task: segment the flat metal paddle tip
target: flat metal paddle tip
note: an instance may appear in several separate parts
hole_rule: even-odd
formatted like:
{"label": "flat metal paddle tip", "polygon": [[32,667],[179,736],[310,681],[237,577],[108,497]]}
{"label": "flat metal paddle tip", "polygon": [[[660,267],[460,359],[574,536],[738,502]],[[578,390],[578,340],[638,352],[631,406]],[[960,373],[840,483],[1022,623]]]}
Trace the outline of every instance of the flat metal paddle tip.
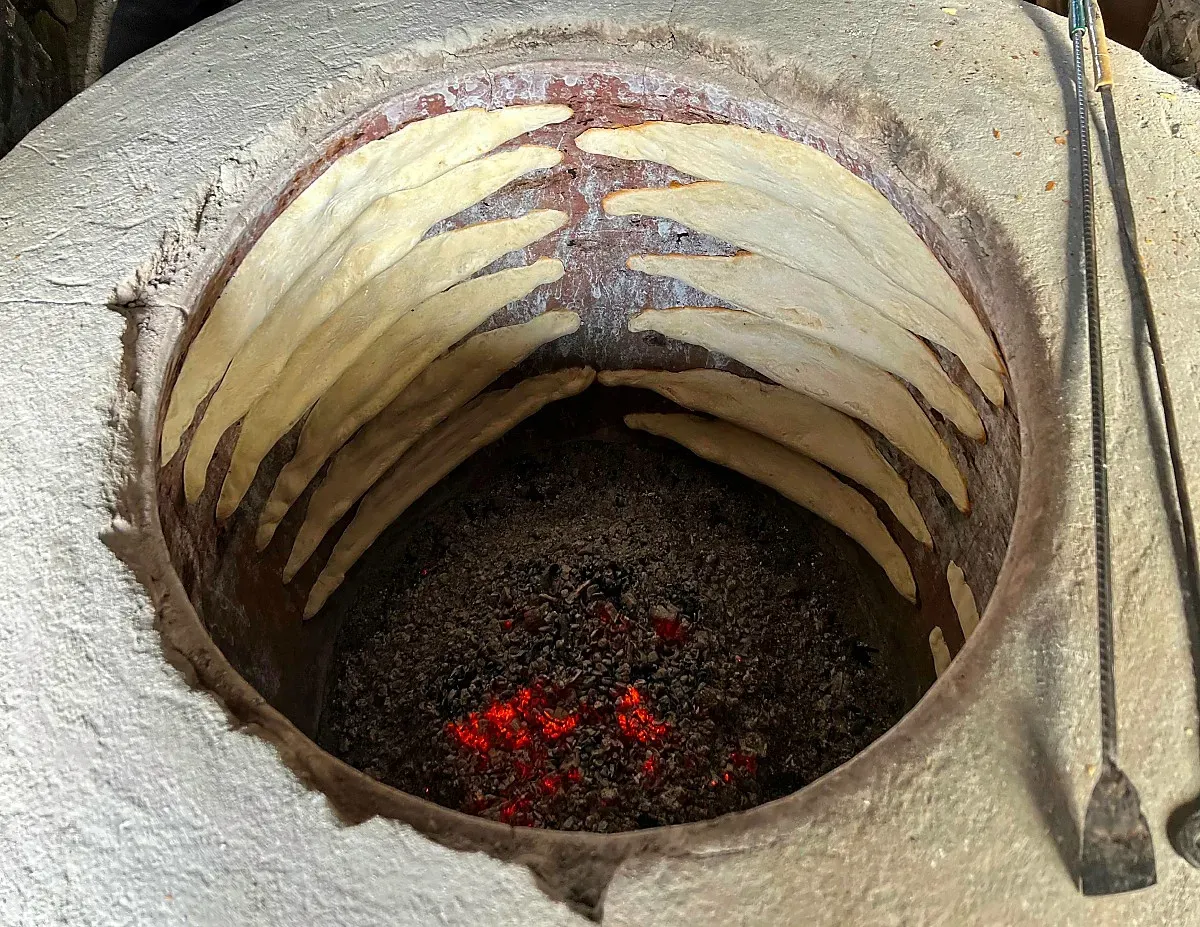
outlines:
{"label": "flat metal paddle tip", "polygon": [[1147,888],[1156,884],[1156,867],[1151,833],[1141,809],[1137,791],[1122,771],[1114,766],[1106,766],[1094,788],[1085,815],[1080,847],[1079,887],[1085,896],[1111,895]]}

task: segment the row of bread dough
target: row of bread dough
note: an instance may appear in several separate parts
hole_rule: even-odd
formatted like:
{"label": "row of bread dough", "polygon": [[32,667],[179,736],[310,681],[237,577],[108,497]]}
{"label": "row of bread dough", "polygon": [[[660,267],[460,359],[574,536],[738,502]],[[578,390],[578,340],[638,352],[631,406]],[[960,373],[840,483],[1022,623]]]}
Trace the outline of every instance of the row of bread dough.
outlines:
{"label": "row of bread dough", "polygon": [[[447,408],[471,398],[481,379],[527,355],[536,339],[531,333],[502,358],[486,341],[518,340],[516,333],[563,313],[548,313],[527,323],[478,335],[431,366],[412,387],[393,402],[394,409],[374,420],[335,455],[326,479],[312,496],[284,575],[289,580],[311,555],[322,538],[361,496],[355,516],[338,540],[309,597],[304,615],[313,616],[345,578],[346,571],[406,508],[476,450],[495,439],[548,402],[583,391],[596,375],[588,368],[570,369],[527,379],[511,389],[489,392],[447,416]],[[816,460],[914,508],[902,481],[858,425],[845,416],[802,395],[722,371],[701,369],[675,373],[656,371],[605,371],[598,377],[603,385],[647,387],[713,419],[687,414],[629,415],[628,426],[674,440],[697,454],[769,486],[843,530],[879,561],[898,592],[915,602],[917,589],[908,562],[866,498],[836,477]],[[484,356],[495,364],[476,375]]]}
{"label": "row of bread dough", "polygon": [[335,162],[268,227],[222,293],[188,353],[169,402],[162,435],[161,456],[164,464],[177,452],[183,434],[212,385],[217,385],[193,435],[184,466],[184,492],[191,503],[200,497],[215,448],[225,431],[240,420],[242,424],[218,503],[218,517],[228,517],[240,503],[267,451],[328,391],[362,392],[361,379],[377,375],[359,362],[372,344],[425,304],[510,251],[522,248],[565,224],[565,213],[542,209],[520,217],[455,230],[421,241],[433,225],[470,207],[522,175],[560,163],[561,151],[529,145],[481,158],[484,153],[531,130],[570,117],[566,106],[539,105],[452,113],[416,122]]}
{"label": "row of bread dough", "polygon": [[[275,220],[230,282],[189,352],[170,402],[161,445],[165,463],[206,392],[221,381],[189,447],[184,480],[189,499],[198,498],[216,442],[232,423],[243,422],[218,505],[219,518],[235,510],[266,453],[311,407],[296,454],[280,475],[260,519],[258,546],[268,544],[280,520],[331,455],[331,471],[313,496],[284,574],[289,580],[343,513],[368,492],[312,592],[306,614],[314,614],[362,551],[409,504],[448,469],[543,404],[587,387],[591,371],[566,371],[481,397],[450,414],[540,344],[579,326],[574,313],[549,313],[530,323],[479,335],[435,362],[440,354],[504,305],[561,276],[562,264],[552,260],[467,280],[490,262],[559,228],[566,217],[550,209],[419,240],[429,227],[531,170],[558,163],[560,153],[530,145],[472,162],[505,140],[570,115],[566,107],[532,106],[450,114],[423,120],[338,161]],[[691,308],[642,313],[631,324],[723,351],[790,388],[774,387],[708,369],[673,375],[646,371],[602,373],[604,383],[646,386],[733,424],[683,416],[633,416],[628,424],[672,438],[699,453],[767,483],[846,530],[880,562],[901,594],[916,599],[908,562],[864,498],[813,461],[819,461],[877,493],[918,540],[931,545],[929,533],[904,484],[860,427],[830,405],[872,424],[936,477],[962,510],[968,507],[965,483],[924,413],[891,374],[904,377],[965,434],[983,439],[978,414],[911,329],[958,351],[990,398],[1002,400],[988,375],[1003,370],[988,338],[942,269],[882,196],[829,159],[805,146],[735,127],[656,124],[616,130],[589,130],[577,140],[586,151],[659,160],[718,182],[614,194],[604,201],[607,212],[664,215],[765,253],[719,258],[637,256],[630,268],[680,279],[740,307],[741,311]],[[863,247],[863,228],[884,239],[883,259],[848,264],[829,247]],[[788,173],[797,171],[831,182],[816,194]],[[849,217],[857,225],[840,242],[835,236]],[[765,183],[783,198],[777,201],[754,188]],[[873,284],[884,297],[864,298]]]}
{"label": "row of bread dough", "polygon": [[[328,475],[313,496],[284,574],[290,579],[340,517],[361,497],[356,515],[340,537],[312,589],[304,616],[315,614],[374,540],[417,499],[478,449],[490,443],[545,404],[583,391],[596,376],[589,368],[570,369],[527,379],[510,389],[489,392],[451,413],[501,368],[517,364],[538,344],[572,330],[579,323],[574,314],[551,312],[521,325],[479,334],[437,362],[335,456]],[[838,527],[864,547],[882,567],[900,594],[915,602],[917,589],[906,559],[865,497],[838,479],[816,460],[876,491],[911,501],[904,485],[867,436],[851,419],[802,395],[712,368],[673,373],[647,370],[601,372],[599,381],[606,386],[634,386],[655,390],[683,407],[711,415],[712,419],[686,414],[636,414],[625,417],[628,426],[676,441],[702,457],[735,470],[770,487]]]}
{"label": "row of bread dough", "polygon": [[[957,354],[989,400],[1002,404],[1004,365],[988,333],[942,266],[889,202],[874,188],[816,149],[787,139],[738,126],[655,122],[628,127],[586,130],[574,142],[583,151],[625,159],[658,161],[704,181],[658,189],[620,191],[605,198],[604,210],[617,216],[635,213],[668,218],[721,239],[811,278],[806,282],[790,274],[788,286],[830,300],[844,339],[855,343],[854,326],[864,324],[879,332],[876,314]],[[949,418],[969,413],[943,389],[926,397],[935,408],[943,399],[953,403]],[[815,336],[823,326],[806,324],[802,314],[795,321]],[[863,304],[875,312],[861,312],[855,304]]]}

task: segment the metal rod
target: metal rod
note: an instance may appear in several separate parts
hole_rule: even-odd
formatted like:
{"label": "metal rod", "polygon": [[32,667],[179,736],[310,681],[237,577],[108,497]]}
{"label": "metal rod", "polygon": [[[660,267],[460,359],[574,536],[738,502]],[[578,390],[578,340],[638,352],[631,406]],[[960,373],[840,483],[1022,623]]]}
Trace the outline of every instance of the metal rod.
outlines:
{"label": "metal rod", "polygon": [[[1090,139],[1090,116],[1084,72],[1083,38],[1090,25],[1094,31],[1099,15],[1093,13],[1090,0],[1071,0],[1069,13],[1075,73],[1075,96],[1082,203],[1084,262],[1091,397],[1092,453],[1100,691],[1101,770],[1088,803],[1081,834],[1078,878],[1080,890],[1088,896],[1115,894],[1154,886],[1157,877],[1152,835],[1133,782],[1117,767],[1117,715],[1111,579],[1111,564],[1102,343],[1095,236],[1094,196]],[[1106,72],[1106,55],[1094,58],[1098,84],[1112,76]]]}
{"label": "metal rod", "polygon": [[1072,18],[1072,41],[1075,72],[1075,96],[1077,123],[1077,145],[1082,193],[1083,240],[1089,358],[1092,454],[1100,688],[1101,758],[1105,767],[1117,766],[1117,712],[1114,673],[1114,634],[1112,609],[1111,566],[1104,389],[1097,264],[1095,246],[1093,187],[1089,124],[1084,67],[1083,38],[1087,29],[1085,16]]}
{"label": "metal rod", "polygon": [[1096,16],[1092,0],[1083,0],[1086,24],[1093,67],[1093,74],[1095,83],[1098,89],[1102,76],[1102,65],[1100,55],[1100,46],[1097,40]]}
{"label": "metal rod", "polygon": [[[1114,176],[1114,190],[1120,229],[1136,290],[1134,296],[1140,301],[1150,347],[1163,414],[1165,435],[1179,513],[1185,552],[1183,598],[1193,611],[1200,606],[1200,555],[1197,541],[1193,511],[1184,466],[1182,443],[1178,433],[1173,396],[1169,382],[1157,318],[1148,285],[1146,271],[1137,241],[1136,221],[1124,165],[1123,151],[1110,82],[1099,86],[1105,120],[1106,137]],[[1103,21],[1097,17],[1098,41],[1103,44]]]}

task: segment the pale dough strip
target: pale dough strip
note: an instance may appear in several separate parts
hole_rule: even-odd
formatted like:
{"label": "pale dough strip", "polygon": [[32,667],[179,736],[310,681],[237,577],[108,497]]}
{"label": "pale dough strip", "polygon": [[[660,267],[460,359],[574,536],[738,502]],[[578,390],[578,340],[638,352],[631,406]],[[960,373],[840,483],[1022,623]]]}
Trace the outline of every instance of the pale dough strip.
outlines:
{"label": "pale dough strip", "polygon": [[349,296],[363,284],[408,254],[433,224],[458,213],[523,174],[559,163],[561,153],[549,148],[526,146],[466,164],[446,173],[426,185],[381,198],[368,207],[280,298],[274,310],[254,331],[234,357],[195,431],[185,464],[184,483],[187,500],[194,503],[202,493],[213,451],[225,431],[242,417],[273,382],[295,348]]}
{"label": "pale dough strip", "polygon": [[861,545],[883,568],[894,587],[910,602],[915,602],[917,592],[914,578],[904,554],[890,535],[867,499],[815,462],[766,438],[726,422],[709,420],[686,414],[632,414],[625,417],[626,424],[630,427],[673,440],[709,461],[734,470],[773,489],[837,527]]}
{"label": "pale dough strip", "polygon": [[340,518],[418,439],[485,388],[501,374],[520,363],[541,345],[577,331],[581,321],[575,312],[554,310],[521,324],[477,334],[429,366],[415,381],[369,422],[334,456],[327,474],[309,500],[306,515],[283,573],[284,580],[289,582]]}
{"label": "pale dough strip", "polygon": [[617,191],[603,198],[603,209],[611,215],[646,215],[667,218],[812,275],[846,291],[910,331],[954,352],[963,362],[972,377],[992,403],[1003,403],[1003,387],[990,341],[981,343],[943,314],[920,301],[858,255],[829,223],[814,214],[805,214],[765,194],[730,183],[700,182],[682,186]]}
{"label": "pale dough strip", "polygon": [[850,417],[801,393],[715,369],[705,368],[675,373],[651,370],[600,371],[598,381],[605,386],[629,386],[651,389],[687,409],[711,415],[761,435],[806,456],[851,479],[878,495],[896,516],[899,522],[922,544],[933,547],[929,530],[905,483],[878,450],[868,434]]}
{"label": "pale dough strip", "polygon": [[728,355],[787,388],[804,393],[874,427],[939,482],[962,512],[970,511],[966,482],[944,443],[908,390],[896,378],[856,357],[753,314],[724,308],[684,307],[666,310],[646,310],[629,322],[630,331],[652,331]]}
{"label": "pale dough strip", "polygon": [[226,518],[237,508],[253,480],[262,460],[274,445],[369,346],[376,337],[426,299],[468,277],[512,250],[521,249],[564,225],[567,215],[557,210],[537,210],[517,218],[492,221],[447,232],[420,243],[412,252],[352,295],[296,349],[272,385],[247,413],[234,448],[217,507],[217,518]]}
{"label": "pale dough strip", "polygon": [[871,185],[853,174],[833,158],[805,144],[749,128],[715,124],[685,124],[662,121],[611,129],[589,129],[575,138],[576,145],[585,151],[627,159],[657,161],[702,180],[734,182],[784,202],[801,212],[815,215],[842,234],[860,256],[906,289],[913,297],[937,309],[992,355],[991,369],[1002,374],[1005,366],[981,322],[941,264],[891,203]]}
{"label": "pale dough strip", "polygon": [[947,566],[947,578],[951,596],[965,639],[969,638],[977,626],[980,618],[976,601],[973,592],[967,583],[964,572],[952,559]]}
{"label": "pale dough strip", "polygon": [[746,252],[732,257],[676,255],[635,255],[626,262],[630,269],[648,274],[671,277],[730,304],[795,329],[867,361],[913,384],[931,405],[970,438],[981,441],[986,437],[980,417],[966,395],[951,381],[928,346],[904,328],[841,289],[768,258]]}

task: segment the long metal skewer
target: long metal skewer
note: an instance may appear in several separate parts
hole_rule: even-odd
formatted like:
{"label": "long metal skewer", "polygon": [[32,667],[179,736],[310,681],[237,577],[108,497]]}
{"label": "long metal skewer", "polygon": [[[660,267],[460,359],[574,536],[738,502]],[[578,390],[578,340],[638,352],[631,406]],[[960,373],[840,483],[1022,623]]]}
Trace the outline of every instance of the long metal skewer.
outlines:
{"label": "long metal skewer", "polygon": [[1118,766],[1117,708],[1114,672],[1114,646],[1104,390],[1097,265],[1096,259],[1089,112],[1086,96],[1083,41],[1088,28],[1090,0],[1071,0],[1069,21],[1074,58],[1077,147],[1082,194],[1083,241],[1090,381],[1100,696],[1101,770],[1087,807],[1080,844],[1079,886],[1085,895],[1111,894],[1147,887],[1156,882],[1155,858],[1148,825],[1142,813],[1136,789]]}

